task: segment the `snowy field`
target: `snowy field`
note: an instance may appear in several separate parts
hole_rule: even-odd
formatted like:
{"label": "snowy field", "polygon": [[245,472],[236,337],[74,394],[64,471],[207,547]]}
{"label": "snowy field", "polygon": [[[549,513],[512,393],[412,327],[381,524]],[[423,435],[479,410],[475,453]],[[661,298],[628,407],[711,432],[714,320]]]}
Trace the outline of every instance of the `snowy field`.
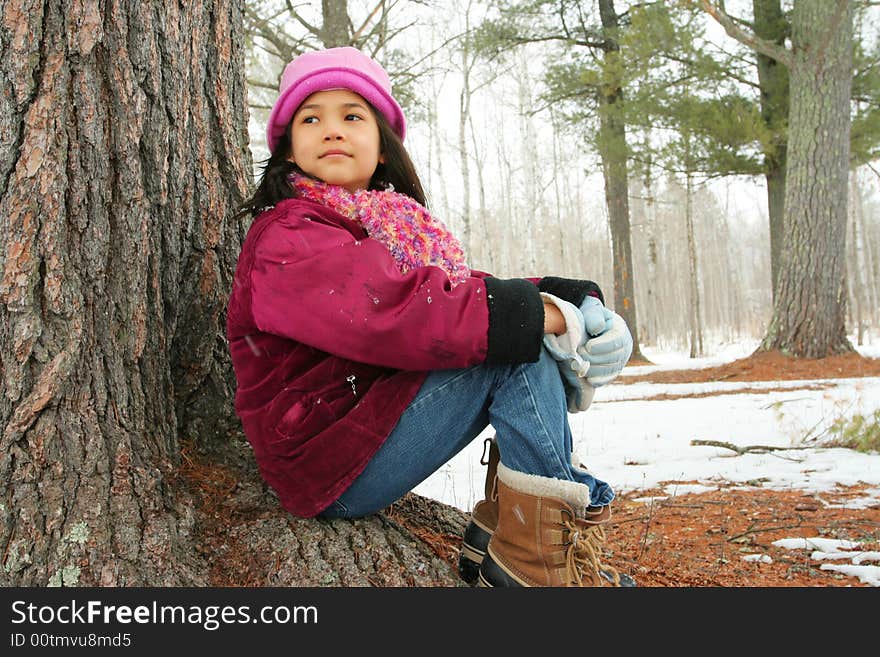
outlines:
{"label": "snowy field", "polygon": [[[880,377],[756,383],[722,382],[691,384],[627,384],[624,376],[613,384],[598,389],[593,404],[586,412],[570,415],[575,455],[598,477],[608,482],[619,493],[661,487],[667,496],[713,489],[721,484],[808,491],[819,495],[840,485],[869,484],[865,494],[850,505],[880,505],[880,453],[865,454],[846,449],[820,447],[822,432],[837,418],[871,413],[880,406]],[[468,511],[481,496],[486,467],[479,465],[484,438],[495,433],[491,426],[469,446],[416,488],[415,492]],[[756,344],[733,345],[711,358],[688,360],[686,355],[643,350],[656,365],[627,368],[625,374],[645,374],[651,371],[715,366],[749,355]],[[880,561],[880,555],[837,551],[839,558],[852,558],[845,572],[880,587],[880,566],[863,565],[861,561]],[[756,445],[781,447],[785,450],[739,455],[727,448],[690,445],[693,439],[721,441],[742,447]],[[857,348],[863,355],[880,358],[880,342]],[[706,392],[725,394],[650,401],[656,395],[693,395]],[[813,555],[815,559],[828,559],[833,550],[827,546]],[[819,442],[804,439],[820,436]]]}

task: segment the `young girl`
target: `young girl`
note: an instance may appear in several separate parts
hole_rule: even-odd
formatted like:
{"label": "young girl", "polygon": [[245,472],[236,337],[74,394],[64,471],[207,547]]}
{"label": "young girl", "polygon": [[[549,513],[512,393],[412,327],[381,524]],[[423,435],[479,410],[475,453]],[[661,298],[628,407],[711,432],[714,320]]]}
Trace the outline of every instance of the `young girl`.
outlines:
{"label": "young girl", "polygon": [[622,583],[615,570],[597,560],[613,495],[610,486],[571,462],[572,439],[566,413],[588,407],[594,386],[613,380],[630,356],[632,340],[622,319],[603,308],[601,291],[593,282],[552,277],[504,280],[469,268],[457,239],[426,210],[423,190],[403,143],[406,121],[383,68],[358,50],[348,47],[303,54],[286,66],[267,127],[270,156],[257,191],[241,210],[254,216],[239,259],[229,306],[227,332],[237,381],[236,408],[262,474],[278,494],[282,505],[293,515],[353,518],[377,512],[403,496],[460,451],[491,423],[498,436],[491,442],[487,497],[476,506],[462,549],[461,574],[486,586],[549,586]]}

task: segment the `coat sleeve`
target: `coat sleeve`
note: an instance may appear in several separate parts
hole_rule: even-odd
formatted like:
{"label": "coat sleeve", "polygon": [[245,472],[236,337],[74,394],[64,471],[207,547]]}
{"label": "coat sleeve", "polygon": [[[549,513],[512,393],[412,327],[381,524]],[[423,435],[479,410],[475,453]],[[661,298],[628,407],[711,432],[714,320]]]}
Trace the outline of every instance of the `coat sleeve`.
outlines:
{"label": "coat sleeve", "polygon": [[[604,296],[598,284],[590,280],[582,279],[573,279],[551,276],[544,277],[529,277],[525,279],[537,286],[540,292],[546,292],[565,300],[579,307],[587,295],[598,298],[604,304]],[[480,278],[490,277],[492,275],[478,270],[471,270],[471,275]]]}
{"label": "coat sleeve", "polygon": [[344,358],[397,369],[424,370],[465,367],[482,362],[499,363],[537,361],[543,339],[543,306],[538,289],[528,280],[472,276],[453,288],[444,270],[429,265],[401,273],[386,246],[371,238],[358,239],[342,227],[290,213],[263,230],[255,244],[250,277],[252,315],[258,330],[283,336]]}
{"label": "coat sleeve", "polygon": [[571,303],[576,306],[580,306],[583,302],[586,296],[593,296],[597,298],[604,304],[604,296],[598,284],[590,280],[580,279],[573,279],[548,276],[538,280],[537,284],[540,291],[552,294]]}

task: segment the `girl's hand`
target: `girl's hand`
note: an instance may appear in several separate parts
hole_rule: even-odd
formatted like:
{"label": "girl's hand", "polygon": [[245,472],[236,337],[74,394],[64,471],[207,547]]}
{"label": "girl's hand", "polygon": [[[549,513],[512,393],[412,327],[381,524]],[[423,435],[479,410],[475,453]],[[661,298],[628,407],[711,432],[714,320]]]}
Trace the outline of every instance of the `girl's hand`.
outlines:
{"label": "girl's hand", "polygon": [[565,319],[563,315],[556,305],[552,303],[544,302],[544,328],[543,332],[546,334],[551,333],[557,335],[565,334],[567,329]]}

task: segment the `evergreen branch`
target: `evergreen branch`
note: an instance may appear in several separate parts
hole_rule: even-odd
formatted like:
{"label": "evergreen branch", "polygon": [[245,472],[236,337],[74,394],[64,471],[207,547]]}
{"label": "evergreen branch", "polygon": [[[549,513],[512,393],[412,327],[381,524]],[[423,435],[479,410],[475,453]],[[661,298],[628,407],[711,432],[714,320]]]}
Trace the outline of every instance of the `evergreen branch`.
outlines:
{"label": "evergreen branch", "polygon": [[[756,89],[760,89],[760,84],[736,74],[733,70],[724,71],[724,76],[741,84]],[[675,55],[672,51],[664,54],[664,57],[672,61],[683,64],[690,67],[697,67],[697,62],[693,59],[688,57]]]}
{"label": "evergreen branch", "polygon": [[758,36],[752,32],[740,27],[734,19],[710,0],[699,0],[703,9],[723,27],[728,35],[747,46],[791,68],[795,62],[792,53],[785,48]]}
{"label": "evergreen branch", "polygon": [[880,100],[873,96],[865,94],[854,94],[850,97],[852,101],[863,103],[869,107],[880,107]]}
{"label": "evergreen branch", "polygon": [[628,15],[635,9],[653,6],[662,3],[654,1],[656,2],[646,2],[636,3],[632,5],[627,9],[621,13],[617,15],[618,20],[622,22],[628,19]]}

